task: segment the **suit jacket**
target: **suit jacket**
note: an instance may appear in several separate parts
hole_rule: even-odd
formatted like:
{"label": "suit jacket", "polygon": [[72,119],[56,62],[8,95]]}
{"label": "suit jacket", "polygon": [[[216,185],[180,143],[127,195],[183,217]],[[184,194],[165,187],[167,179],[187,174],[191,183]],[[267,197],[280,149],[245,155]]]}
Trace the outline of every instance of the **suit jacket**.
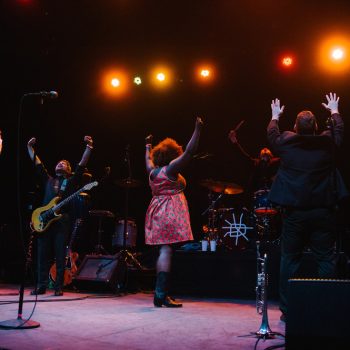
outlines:
{"label": "suit jacket", "polygon": [[333,130],[333,138],[331,131],[327,130],[318,135],[300,135],[294,132],[288,131],[281,133],[280,132],[277,120],[271,120],[267,129],[267,137],[275,153],[280,157],[281,161],[277,175],[273,183],[269,194],[269,198],[272,202],[283,206],[299,208],[308,208],[331,207],[348,194],[340,174],[334,165],[334,149],[342,143],[344,125],[340,114],[333,114],[334,125]]}

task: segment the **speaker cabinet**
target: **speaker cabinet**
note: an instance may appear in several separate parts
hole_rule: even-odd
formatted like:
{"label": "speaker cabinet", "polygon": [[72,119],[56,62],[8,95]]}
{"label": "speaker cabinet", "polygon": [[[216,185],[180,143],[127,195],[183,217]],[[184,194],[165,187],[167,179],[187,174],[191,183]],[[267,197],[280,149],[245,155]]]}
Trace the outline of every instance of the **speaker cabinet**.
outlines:
{"label": "speaker cabinet", "polygon": [[86,255],[78,269],[77,273],[74,280],[76,285],[81,288],[92,289],[111,289],[112,291],[116,291],[124,285],[126,274],[126,265],[124,260],[119,258],[117,255]]}
{"label": "speaker cabinet", "polygon": [[350,322],[350,280],[333,280],[311,279],[289,279],[288,302],[288,310],[286,322],[286,349],[290,350],[293,349],[344,349],[349,348]]}

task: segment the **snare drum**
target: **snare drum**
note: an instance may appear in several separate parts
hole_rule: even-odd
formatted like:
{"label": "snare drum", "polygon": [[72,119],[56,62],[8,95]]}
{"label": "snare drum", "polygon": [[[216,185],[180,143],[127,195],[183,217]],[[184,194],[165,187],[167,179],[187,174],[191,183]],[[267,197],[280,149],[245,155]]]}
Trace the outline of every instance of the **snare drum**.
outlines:
{"label": "snare drum", "polygon": [[[127,220],[126,242],[126,247],[136,247],[137,233],[137,228],[135,220],[131,219]],[[114,235],[113,233],[112,238],[112,246],[115,247],[123,247],[124,225],[124,219],[118,219],[116,223]]]}
{"label": "snare drum", "polygon": [[269,190],[259,190],[254,193],[254,212],[258,215],[274,215],[278,213],[278,211],[268,199]]}
{"label": "snare drum", "polygon": [[218,209],[219,215],[219,243],[221,243],[227,248],[231,250],[243,250],[247,248],[249,242],[253,235],[255,228],[253,222],[251,213],[247,209],[225,208]]}

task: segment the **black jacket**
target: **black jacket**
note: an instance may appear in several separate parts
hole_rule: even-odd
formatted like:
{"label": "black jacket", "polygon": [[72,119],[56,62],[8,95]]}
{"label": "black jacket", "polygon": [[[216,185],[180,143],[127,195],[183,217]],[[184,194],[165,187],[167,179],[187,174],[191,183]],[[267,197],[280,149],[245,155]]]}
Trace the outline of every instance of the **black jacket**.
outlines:
{"label": "black jacket", "polygon": [[348,195],[348,194],[340,174],[334,167],[334,147],[338,147],[342,143],[344,125],[342,119],[339,114],[333,114],[334,125],[333,130],[333,138],[330,130],[326,130],[319,135],[300,135],[294,132],[288,131],[280,133],[277,120],[271,120],[267,129],[267,133],[268,139],[275,153],[280,157],[281,161],[277,175],[269,194],[269,198],[272,202],[286,207],[307,208],[332,207],[341,199]]}

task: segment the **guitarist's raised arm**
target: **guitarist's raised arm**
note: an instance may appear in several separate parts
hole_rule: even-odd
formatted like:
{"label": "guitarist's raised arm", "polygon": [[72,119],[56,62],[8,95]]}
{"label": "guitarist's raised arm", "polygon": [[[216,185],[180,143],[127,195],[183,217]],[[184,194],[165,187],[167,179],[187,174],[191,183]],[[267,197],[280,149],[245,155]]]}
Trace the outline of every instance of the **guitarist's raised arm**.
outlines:
{"label": "guitarist's raised arm", "polygon": [[93,147],[93,140],[91,136],[85,136],[84,139],[85,144],[86,142],[86,147],[84,152],[82,158],[79,163],[79,166],[84,167],[86,166],[90,157]]}
{"label": "guitarist's raised arm", "polygon": [[34,146],[36,142],[36,138],[32,137],[28,142],[27,147],[28,153],[31,160],[34,161],[34,156],[35,158],[35,165],[38,165],[42,163],[38,156],[35,153],[33,146]]}

